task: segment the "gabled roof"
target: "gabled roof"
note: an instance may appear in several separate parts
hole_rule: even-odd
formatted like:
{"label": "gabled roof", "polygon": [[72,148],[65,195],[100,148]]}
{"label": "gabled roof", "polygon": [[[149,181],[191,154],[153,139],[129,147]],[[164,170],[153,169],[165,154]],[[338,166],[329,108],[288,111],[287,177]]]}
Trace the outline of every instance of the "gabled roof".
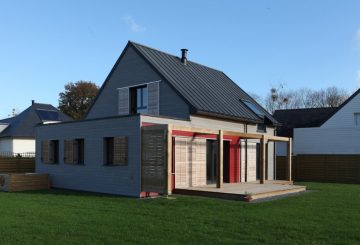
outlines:
{"label": "gabled roof", "polygon": [[330,116],[331,118],[332,113],[338,109],[337,108],[327,107],[324,108],[312,108],[298,109],[276,110],[274,116],[278,122],[279,122],[283,125],[277,129],[277,135],[287,137],[293,137],[293,128],[297,128],[320,127]]}
{"label": "gabled roof", "polygon": [[[258,123],[266,121],[276,125],[278,123],[274,117],[263,108],[250,96],[221,71],[202,65],[196,63],[188,60],[186,66],[181,62],[181,58],[134,42],[129,41],[128,45],[131,45],[168,81],[173,88],[179,92],[182,96],[190,105],[196,114],[200,114],[224,118],[234,119]],[[260,116],[245,104],[244,101],[247,101],[255,105],[262,112]]]}
{"label": "gabled roof", "polygon": [[346,100],[338,107],[337,106],[336,110],[334,110],[331,114],[320,126],[326,122],[328,120],[340,110],[346,105],[354,98],[360,93],[360,89],[359,89],[355,92]]}
{"label": "gabled roof", "polygon": [[[54,106],[47,104],[35,103],[29,107],[18,115],[17,116],[0,120],[0,124],[8,124],[8,126],[0,133],[0,137],[14,137],[35,138],[35,126],[40,123],[44,122],[55,121],[68,121],[72,120],[71,118],[58,110]],[[52,115],[58,114],[56,118],[50,120],[41,116],[42,112],[48,112]]]}

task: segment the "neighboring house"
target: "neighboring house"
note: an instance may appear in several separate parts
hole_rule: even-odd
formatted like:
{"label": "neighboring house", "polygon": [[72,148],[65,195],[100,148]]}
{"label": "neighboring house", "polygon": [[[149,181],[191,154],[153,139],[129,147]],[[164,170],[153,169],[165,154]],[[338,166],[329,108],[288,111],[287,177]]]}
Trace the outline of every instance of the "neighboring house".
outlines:
{"label": "neighboring house", "polygon": [[[319,127],[334,113],[337,108],[327,107],[322,108],[314,108],[294,109],[290,109],[276,110],[274,113],[274,118],[283,125],[277,128],[277,136],[289,137],[293,138],[293,141],[295,141],[294,136],[294,128],[306,128]],[[276,156],[286,156],[287,152],[287,145],[283,142],[276,142]]]}
{"label": "neighboring house", "polygon": [[[187,50],[182,50],[181,58],[133,42],[128,43],[106,79],[96,99],[83,120],[38,126],[36,133],[36,173],[50,173],[51,182],[54,187],[125,195],[138,197],[150,192],[169,193],[175,188],[207,185],[217,182],[231,183],[275,179],[275,159],[273,138],[278,122],[252,98],[222,72],[187,60]],[[223,160],[217,159],[223,154]],[[222,168],[216,168],[218,162]],[[263,164],[266,158],[268,163]]]}
{"label": "neighboring house", "polygon": [[35,103],[33,100],[31,106],[16,116],[9,118],[0,120],[0,154],[14,154],[35,153],[35,125],[42,123],[51,123],[72,120],[68,116],[59,111],[54,107],[52,105]]}
{"label": "neighboring house", "polygon": [[340,106],[334,110],[328,118],[320,125],[315,126],[311,128],[294,128],[294,137],[293,152],[295,155],[300,154],[332,155],[360,155],[360,88],[348,99]]}

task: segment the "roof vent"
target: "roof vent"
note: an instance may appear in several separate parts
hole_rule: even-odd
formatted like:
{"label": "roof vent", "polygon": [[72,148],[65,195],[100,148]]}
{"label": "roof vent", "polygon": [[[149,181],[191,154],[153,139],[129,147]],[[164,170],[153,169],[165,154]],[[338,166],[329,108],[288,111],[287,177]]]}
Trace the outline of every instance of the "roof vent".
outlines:
{"label": "roof vent", "polygon": [[187,53],[188,49],[181,49],[181,53],[182,51],[181,56],[181,61],[185,66],[187,63]]}
{"label": "roof vent", "polygon": [[32,100],[31,103],[33,106],[35,104],[35,100]]}

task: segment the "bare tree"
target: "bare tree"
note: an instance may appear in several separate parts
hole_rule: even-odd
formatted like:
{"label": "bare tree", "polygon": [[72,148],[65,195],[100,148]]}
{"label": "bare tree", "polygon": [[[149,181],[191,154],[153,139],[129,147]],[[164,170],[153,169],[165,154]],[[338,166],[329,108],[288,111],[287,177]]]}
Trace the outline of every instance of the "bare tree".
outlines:
{"label": "bare tree", "polygon": [[281,85],[277,87],[272,87],[269,92],[265,98],[263,103],[268,111],[272,114],[275,110],[284,109],[314,108],[325,107],[336,107],[342,104],[349,96],[348,92],[346,90],[335,87],[331,87],[324,89],[317,90],[313,90],[309,88],[301,88],[297,90],[291,90],[285,89],[283,84],[279,84]]}

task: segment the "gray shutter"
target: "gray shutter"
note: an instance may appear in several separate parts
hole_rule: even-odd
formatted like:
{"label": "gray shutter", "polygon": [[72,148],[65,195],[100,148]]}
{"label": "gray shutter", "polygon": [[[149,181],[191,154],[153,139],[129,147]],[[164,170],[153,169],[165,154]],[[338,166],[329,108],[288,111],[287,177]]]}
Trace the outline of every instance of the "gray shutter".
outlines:
{"label": "gray shutter", "polygon": [[118,90],[118,114],[121,115],[128,115],[129,113],[129,88],[121,88],[119,89]]}
{"label": "gray shutter", "polygon": [[146,86],[148,86],[148,114],[153,115],[159,115],[159,82],[152,82],[154,83],[150,83]]}
{"label": "gray shutter", "polygon": [[41,142],[41,158],[42,162],[47,163],[49,162],[49,150],[50,150],[49,148],[50,142],[47,140]]}
{"label": "gray shutter", "polygon": [[127,165],[128,153],[128,141],[127,137],[115,137],[114,140],[114,165]]}
{"label": "gray shutter", "polygon": [[73,156],[73,140],[65,140],[64,143],[64,162],[67,163],[71,163],[71,165],[74,161]]}

